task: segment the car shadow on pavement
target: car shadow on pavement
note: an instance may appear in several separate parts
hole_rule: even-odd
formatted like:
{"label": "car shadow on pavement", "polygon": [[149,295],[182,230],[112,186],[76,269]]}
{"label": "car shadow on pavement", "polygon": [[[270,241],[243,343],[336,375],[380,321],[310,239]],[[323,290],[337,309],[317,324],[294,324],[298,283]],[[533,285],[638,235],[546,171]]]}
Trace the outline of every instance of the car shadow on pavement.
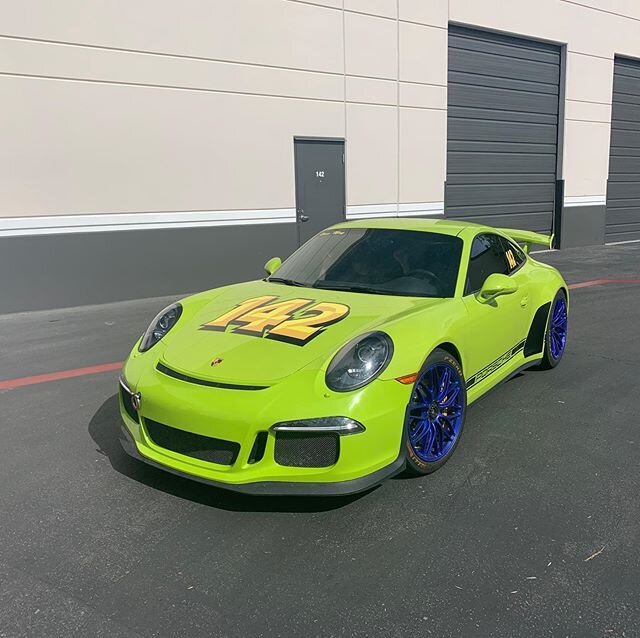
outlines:
{"label": "car shadow on pavement", "polygon": [[108,458],[114,470],[125,476],[150,487],[178,497],[212,507],[233,511],[241,511],[306,512],[310,513],[333,510],[346,506],[377,488],[355,495],[339,497],[269,496],[251,496],[209,486],[177,476],[148,465],[131,457],[124,452],[119,441],[120,417],[117,393],[105,401],[91,419],[87,430],[97,446],[97,451]]}

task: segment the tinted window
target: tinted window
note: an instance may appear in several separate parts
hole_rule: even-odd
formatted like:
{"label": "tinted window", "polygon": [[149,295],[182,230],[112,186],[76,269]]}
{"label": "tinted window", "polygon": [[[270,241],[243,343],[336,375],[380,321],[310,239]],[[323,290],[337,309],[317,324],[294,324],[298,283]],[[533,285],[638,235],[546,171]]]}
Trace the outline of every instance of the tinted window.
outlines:
{"label": "tinted window", "polygon": [[309,287],[393,295],[429,297],[450,297],[454,296],[463,242],[459,237],[420,231],[374,228],[341,228],[323,231],[305,244],[295,253],[270,277],[270,281],[289,280],[283,283],[299,284]]}
{"label": "tinted window", "polygon": [[472,243],[469,266],[467,276],[465,294],[475,293],[480,290],[487,277],[493,273],[508,274],[509,270],[504,248],[500,237],[492,234],[483,234],[476,237]]}
{"label": "tinted window", "polygon": [[523,264],[526,259],[524,254],[518,246],[506,239],[501,237],[501,242],[502,242],[509,271],[511,273],[518,269]]}

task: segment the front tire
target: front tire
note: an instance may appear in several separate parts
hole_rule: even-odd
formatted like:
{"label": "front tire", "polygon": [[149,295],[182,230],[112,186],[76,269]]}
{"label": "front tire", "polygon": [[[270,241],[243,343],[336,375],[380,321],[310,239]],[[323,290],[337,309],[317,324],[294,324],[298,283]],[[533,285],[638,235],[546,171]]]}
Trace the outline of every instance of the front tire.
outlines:
{"label": "front tire", "polygon": [[407,473],[414,476],[430,474],[445,464],[452,455],[459,442],[466,416],[466,388],[461,367],[458,361],[447,351],[438,348],[429,355],[415,383],[406,415],[405,434]]}
{"label": "front tire", "polygon": [[558,365],[564,353],[566,345],[568,320],[567,311],[567,298],[565,292],[561,289],[557,293],[551,306],[545,334],[543,358],[540,365],[541,369],[551,369]]}

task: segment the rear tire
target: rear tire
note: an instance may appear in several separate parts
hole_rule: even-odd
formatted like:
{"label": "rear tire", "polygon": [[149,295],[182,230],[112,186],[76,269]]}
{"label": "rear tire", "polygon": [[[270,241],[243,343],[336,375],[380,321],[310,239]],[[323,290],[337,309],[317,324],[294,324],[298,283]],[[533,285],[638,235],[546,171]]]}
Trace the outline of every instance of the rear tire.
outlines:
{"label": "rear tire", "polygon": [[405,418],[406,473],[414,476],[425,475],[436,471],[449,460],[458,445],[464,425],[466,414],[466,387],[460,363],[449,352],[438,348],[432,352],[426,360],[415,383]]}
{"label": "rear tire", "polygon": [[558,365],[563,356],[566,345],[568,320],[567,313],[567,298],[565,293],[562,289],[557,292],[551,305],[545,334],[543,356],[540,366],[541,369],[546,370],[551,369]]}

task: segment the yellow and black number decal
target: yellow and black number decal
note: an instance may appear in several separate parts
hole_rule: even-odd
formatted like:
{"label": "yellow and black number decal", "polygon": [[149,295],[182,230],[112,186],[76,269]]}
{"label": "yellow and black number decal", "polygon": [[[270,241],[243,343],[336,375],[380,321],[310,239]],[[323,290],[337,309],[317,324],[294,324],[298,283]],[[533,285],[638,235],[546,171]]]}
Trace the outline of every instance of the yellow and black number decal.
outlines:
{"label": "yellow and black number decal", "polygon": [[303,345],[320,334],[327,327],[345,318],[349,313],[349,305],[332,302],[317,302],[313,299],[299,298],[277,301],[277,296],[263,296],[245,300],[223,315],[201,326],[203,330],[225,331],[278,340],[298,345]]}

